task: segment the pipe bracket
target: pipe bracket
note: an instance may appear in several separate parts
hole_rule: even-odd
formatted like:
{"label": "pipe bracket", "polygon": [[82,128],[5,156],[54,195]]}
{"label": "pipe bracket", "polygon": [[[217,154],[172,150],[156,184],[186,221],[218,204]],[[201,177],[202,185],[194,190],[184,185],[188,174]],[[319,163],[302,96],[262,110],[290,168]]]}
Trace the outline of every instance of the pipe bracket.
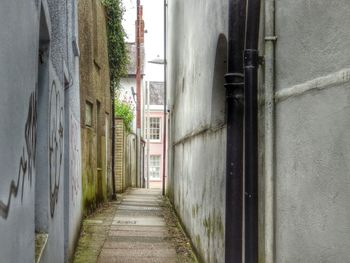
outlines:
{"label": "pipe bracket", "polygon": [[246,49],[244,52],[244,67],[257,67],[259,64],[259,55],[258,50],[254,49]]}
{"label": "pipe bracket", "polygon": [[242,104],[243,104],[244,98],[244,91],[243,93],[244,85],[244,74],[240,73],[227,73],[225,76],[226,84],[225,82],[226,94],[226,98],[229,99],[234,99],[238,102]]}
{"label": "pipe bracket", "polygon": [[272,42],[277,41],[278,37],[276,36],[266,36],[265,39],[265,41],[274,41]]}
{"label": "pipe bracket", "polygon": [[265,63],[265,57],[264,56],[260,56],[259,55],[258,60],[259,65],[264,65]]}
{"label": "pipe bracket", "polygon": [[226,82],[225,87],[228,88],[232,86],[240,85],[244,85],[244,74],[242,73],[227,73],[225,76],[225,78]]}

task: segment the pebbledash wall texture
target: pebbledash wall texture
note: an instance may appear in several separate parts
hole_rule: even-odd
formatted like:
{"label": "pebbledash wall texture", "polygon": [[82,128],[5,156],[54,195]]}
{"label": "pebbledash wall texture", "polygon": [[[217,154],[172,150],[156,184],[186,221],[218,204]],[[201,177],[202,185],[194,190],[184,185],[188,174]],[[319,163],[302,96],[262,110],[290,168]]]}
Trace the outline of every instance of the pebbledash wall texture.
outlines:
{"label": "pebbledash wall texture", "polygon": [[81,214],[80,140],[79,82],[77,37],[76,10],[75,1],[33,0],[5,1],[0,4],[0,40],[0,80],[1,84],[0,103],[1,126],[0,133],[0,164],[2,168],[0,191],[0,246],[1,262],[33,262],[35,257],[35,238],[40,233],[45,243],[40,254],[40,262],[66,262],[71,256],[80,226]]}
{"label": "pebbledash wall texture", "polygon": [[[265,66],[261,65],[260,71],[259,130],[259,197],[260,201],[259,218],[260,233],[259,244],[260,262],[350,262],[349,246],[350,242],[349,213],[350,209],[350,166],[350,117],[350,46],[349,19],[350,1],[282,1],[262,1],[261,15],[260,54],[265,56],[265,65],[271,65],[271,61],[275,61],[275,76],[265,75]],[[205,262],[224,262],[224,245],[225,169],[225,126],[220,126],[222,113],[220,106],[225,104],[223,81],[225,70],[220,69],[220,56],[227,57],[224,52],[227,35],[227,1],[193,1],[176,0],[168,2],[168,86],[170,97],[169,103],[171,112],[169,154],[169,194],[196,249]],[[275,79],[271,103],[264,106],[268,93],[263,83],[265,79]],[[265,35],[269,22],[274,15],[277,40],[273,35]],[[275,58],[265,52],[265,37],[267,42],[266,49],[271,51],[271,41],[275,40]],[[267,68],[266,75],[272,71]],[[275,5],[275,9],[271,8],[271,3]]]}
{"label": "pebbledash wall texture", "polygon": [[276,2],[276,33],[278,37],[276,44],[275,128],[275,184],[276,262],[350,262],[349,246],[350,242],[349,212],[350,208],[350,165],[350,117],[350,33],[348,29],[350,25],[350,1],[292,1],[282,0]]}

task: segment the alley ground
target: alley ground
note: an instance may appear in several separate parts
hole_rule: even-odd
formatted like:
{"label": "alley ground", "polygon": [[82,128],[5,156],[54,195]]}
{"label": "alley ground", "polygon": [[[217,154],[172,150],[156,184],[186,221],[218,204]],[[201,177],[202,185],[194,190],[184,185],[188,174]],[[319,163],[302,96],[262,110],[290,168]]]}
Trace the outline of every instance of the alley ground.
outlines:
{"label": "alley ground", "polygon": [[148,190],[144,189],[131,189],[121,196],[119,201],[109,203],[84,220],[81,234],[75,254],[74,263],[103,263],[126,262],[130,263],[135,262],[169,263],[176,262],[197,262],[193,253],[188,239],[185,235],[181,228],[178,220],[173,211],[169,202],[161,196],[160,190],[152,189]]}

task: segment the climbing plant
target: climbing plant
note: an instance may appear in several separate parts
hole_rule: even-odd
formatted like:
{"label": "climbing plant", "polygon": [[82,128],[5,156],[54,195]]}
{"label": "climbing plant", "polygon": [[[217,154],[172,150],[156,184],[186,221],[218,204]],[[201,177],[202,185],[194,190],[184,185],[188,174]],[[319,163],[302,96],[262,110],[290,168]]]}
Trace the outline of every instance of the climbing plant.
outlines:
{"label": "climbing plant", "polygon": [[105,6],[107,17],[107,24],[108,46],[108,51],[110,72],[110,76],[111,86],[112,90],[119,87],[120,79],[127,74],[127,68],[129,61],[129,57],[128,52],[124,38],[125,39],[126,34],[122,24],[123,15],[126,9],[123,7],[122,0],[102,0],[102,4]]}
{"label": "climbing plant", "polygon": [[117,97],[115,100],[115,116],[122,118],[123,120],[127,131],[129,132],[131,131],[131,127],[134,116],[133,109],[132,105],[130,103],[123,101],[122,101]]}
{"label": "climbing plant", "polygon": [[126,34],[122,25],[123,15],[125,11],[121,0],[102,0],[102,4],[105,6],[107,17],[108,52],[109,60],[110,75],[111,91],[114,97],[114,115],[123,119],[127,130],[129,133],[131,130],[131,125],[134,117],[132,105],[125,101],[120,100],[116,89],[119,89],[121,78],[127,74],[127,68],[129,61],[129,56],[125,41]]}

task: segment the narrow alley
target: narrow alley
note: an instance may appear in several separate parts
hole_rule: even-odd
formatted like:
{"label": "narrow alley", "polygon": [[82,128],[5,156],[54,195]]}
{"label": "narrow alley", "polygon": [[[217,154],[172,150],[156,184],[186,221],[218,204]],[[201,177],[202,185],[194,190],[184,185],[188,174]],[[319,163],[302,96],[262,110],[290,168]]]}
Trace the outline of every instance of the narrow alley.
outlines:
{"label": "narrow alley", "polygon": [[89,0],[0,0],[0,263],[113,263],[118,262],[187,263],[350,263],[350,0]]}
{"label": "narrow alley", "polygon": [[109,203],[83,221],[83,228],[74,259],[74,263],[112,263],[123,262],[128,263],[135,262],[156,263],[197,262],[188,239],[186,237],[169,203],[166,199],[161,196],[160,190],[154,189],[130,189],[120,197],[121,201]]}

